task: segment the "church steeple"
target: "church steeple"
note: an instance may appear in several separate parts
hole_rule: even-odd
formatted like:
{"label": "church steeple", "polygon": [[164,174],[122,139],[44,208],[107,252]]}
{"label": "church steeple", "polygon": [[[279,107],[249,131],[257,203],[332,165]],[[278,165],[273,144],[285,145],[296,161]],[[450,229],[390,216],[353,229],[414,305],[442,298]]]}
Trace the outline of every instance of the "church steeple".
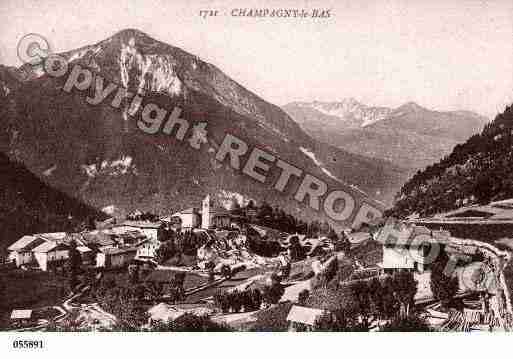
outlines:
{"label": "church steeple", "polygon": [[208,229],[212,226],[211,219],[211,213],[213,206],[212,199],[211,201],[210,195],[208,195],[203,199],[202,204],[202,223],[201,227],[204,229]]}

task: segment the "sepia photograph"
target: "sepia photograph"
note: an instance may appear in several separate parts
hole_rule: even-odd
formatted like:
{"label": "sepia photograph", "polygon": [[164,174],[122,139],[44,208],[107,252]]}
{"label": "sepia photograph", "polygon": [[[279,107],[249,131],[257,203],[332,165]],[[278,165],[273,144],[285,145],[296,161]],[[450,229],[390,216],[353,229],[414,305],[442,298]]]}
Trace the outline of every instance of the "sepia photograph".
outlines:
{"label": "sepia photograph", "polygon": [[351,339],[354,331],[368,344],[382,332],[422,332],[425,340],[450,333],[504,334],[513,331],[513,83],[513,3],[509,0],[454,0],[278,1],[260,0],[194,1],[0,0],[0,330],[8,341],[0,351],[41,353],[73,332],[108,340],[121,332],[139,343],[156,338],[165,342],[163,333],[186,332],[192,342],[203,332],[251,333],[264,342],[287,331],[305,340],[304,331],[337,342]]}

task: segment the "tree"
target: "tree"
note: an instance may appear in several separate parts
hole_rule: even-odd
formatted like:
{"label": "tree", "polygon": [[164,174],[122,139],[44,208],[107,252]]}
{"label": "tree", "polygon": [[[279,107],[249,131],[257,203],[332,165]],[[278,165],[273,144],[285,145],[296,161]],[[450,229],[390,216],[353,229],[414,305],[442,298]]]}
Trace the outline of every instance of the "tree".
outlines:
{"label": "tree", "polygon": [[282,284],[278,282],[276,282],[272,284],[272,285],[264,287],[263,294],[263,298],[266,303],[271,304],[277,304],[281,298],[285,291]]}
{"label": "tree", "polygon": [[263,225],[269,225],[272,220],[273,210],[271,206],[266,202],[264,201],[258,210],[257,214],[257,218],[259,222]]}
{"label": "tree", "polygon": [[455,276],[447,276],[445,273],[445,269],[449,260],[448,256],[445,252],[444,248],[442,248],[439,256],[436,262],[432,265],[431,276],[430,284],[432,292],[435,298],[441,302],[442,307],[446,307],[450,302],[454,296],[457,292],[459,287],[458,278]]}
{"label": "tree", "polygon": [[128,267],[128,283],[132,285],[134,285],[138,283],[139,281],[139,266],[136,264],[130,264]]}
{"label": "tree", "polygon": [[305,305],[307,300],[310,295],[310,291],[308,289],[304,289],[299,293],[298,298],[298,304],[301,305]]}
{"label": "tree", "polygon": [[215,306],[220,309],[223,313],[228,313],[230,309],[230,304],[228,294],[221,290],[219,290],[214,294],[214,298],[213,296]]}
{"label": "tree", "polygon": [[230,266],[225,264],[221,266],[220,272],[222,277],[226,278],[230,278],[232,275],[232,271]]}
{"label": "tree", "polygon": [[300,261],[306,257],[306,252],[303,246],[300,244],[299,239],[297,236],[292,236],[290,239],[290,247],[289,245],[291,260],[293,262]]}
{"label": "tree", "polygon": [[356,317],[347,311],[342,309],[340,309],[335,312],[331,313],[330,312],[326,313],[321,316],[315,321],[314,328],[315,331],[322,331],[326,332],[337,331],[335,332],[344,331],[367,331],[369,330],[368,326],[364,323],[357,320]]}
{"label": "tree", "polygon": [[207,316],[198,316],[190,313],[186,313],[175,320],[167,323],[159,323],[155,325],[152,329],[152,331],[186,332],[223,332],[230,331],[230,328],[222,324],[217,323],[213,321]]}
{"label": "tree", "polygon": [[251,298],[252,302],[253,310],[258,310],[261,308],[262,300],[262,296],[261,291],[257,288],[256,288],[251,291]]}
{"label": "tree", "polygon": [[383,315],[384,304],[384,300],[383,296],[384,290],[379,279],[376,277],[369,280],[368,287],[369,293],[370,307],[371,313],[373,313],[377,318],[381,318]]}
{"label": "tree", "polygon": [[392,278],[395,295],[397,299],[401,306],[401,314],[408,316],[410,307],[414,305],[414,297],[417,291],[417,287],[418,283],[414,278],[413,272],[401,271],[394,274]]}
{"label": "tree", "polygon": [[145,285],[145,293],[151,301],[158,301],[163,296],[164,292],[163,283],[147,282]]}
{"label": "tree", "polygon": [[104,289],[96,292],[97,299],[101,307],[116,317],[116,324],[114,329],[120,331],[137,331],[141,330],[142,326],[147,322],[148,316],[144,308],[139,305],[138,300],[140,299],[141,293],[144,294],[144,286],[138,286],[134,288],[117,287],[115,284],[105,288],[106,284],[104,282]]}
{"label": "tree", "polygon": [[329,231],[327,235],[327,238],[331,240],[332,242],[337,243],[339,239],[334,229],[330,226],[329,229]]}
{"label": "tree", "polygon": [[391,321],[386,324],[380,331],[387,332],[428,332],[432,331],[428,323],[423,319],[415,315],[409,315],[407,316],[397,316]]}
{"label": "tree", "polygon": [[354,297],[356,299],[357,309],[358,314],[362,317],[367,321],[371,313],[371,304],[369,296],[369,288],[366,281],[362,280],[359,280],[354,282],[350,283],[350,287]]}
{"label": "tree", "polygon": [[233,312],[237,313],[241,310],[242,306],[243,306],[241,293],[236,289],[229,293],[228,298],[231,307],[233,311]]}
{"label": "tree", "polygon": [[386,318],[391,318],[395,316],[399,310],[399,304],[395,296],[393,280],[391,276],[387,276],[382,280],[381,285],[382,289],[381,293],[382,301],[382,315]]}
{"label": "tree", "polygon": [[69,246],[69,257],[67,263],[67,268],[68,278],[71,291],[77,286],[78,282],[78,275],[81,271],[82,259],[80,253],[77,249],[76,242],[72,241]]}

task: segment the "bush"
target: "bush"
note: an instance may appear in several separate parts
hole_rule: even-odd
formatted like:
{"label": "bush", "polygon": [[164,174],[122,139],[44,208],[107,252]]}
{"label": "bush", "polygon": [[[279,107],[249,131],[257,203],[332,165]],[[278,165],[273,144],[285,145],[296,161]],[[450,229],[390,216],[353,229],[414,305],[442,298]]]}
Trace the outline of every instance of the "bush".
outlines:
{"label": "bush", "polygon": [[265,332],[280,331],[287,331],[288,323],[286,319],[291,308],[293,304],[289,302],[284,303],[280,303],[270,308],[260,311],[255,314],[256,320],[251,327],[251,331]]}
{"label": "bush", "polygon": [[253,310],[258,310],[261,308],[262,300],[262,295],[260,291],[260,290],[255,288],[251,291],[251,295]]}
{"label": "bush", "polygon": [[247,289],[242,291],[235,290],[229,293],[225,292],[219,291],[214,295],[214,304],[224,313],[230,312],[230,308],[234,312],[238,312],[242,310],[242,308],[246,311],[250,311],[259,310],[261,306],[262,300],[262,295],[259,289]]}
{"label": "bush", "polygon": [[358,322],[355,317],[353,317],[342,310],[340,310],[334,313],[326,313],[317,319],[314,325],[314,330],[317,331],[331,332],[332,331],[368,331],[368,327],[363,323]]}
{"label": "bush", "polygon": [[276,257],[283,249],[279,243],[275,241],[265,241],[258,239],[251,238],[248,242],[248,246],[251,252],[264,257]]}
{"label": "bush", "polygon": [[199,316],[189,313],[187,313],[173,321],[166,323],[162,323],[155,325],[152,331],[188,332],[226,332],[231,330],[227,326],[217,323],[213,321],[207,316]]}
{"label": "bush", "polygon": [[427,322],[423,319],[415,315],[411,315],[407,317],[400,317],[398,316],[384,326],[380,331],[387,332],[428,332],[432,331]]}
{"label": "bush", "polygon": [[457,276],[453,276],[449,277],[445,275],[444,271],[449,259],[445,253],[444,249],[442,249],[441,254],[436,262],[432,266],[430,286],[433,294],[436,299],[440,300],[442,306],[446,306],[453,298],[457,292],[459,287],[458,280]]}
{"label": "bush", "polygon": [[310,294],[309,290],[305,289],[301,291],[298,296],[298,304],[303,305],[305,304],[307,300],[310,295]]}
{"label": "bush", "polygon": [[214,295],[214,303],[216,307],[220,309],[223,313],[228,313],[230,309],[230,302],[227,294],[220,290],[218,290]]}
{"label": "bush", "polygon": [[240,311],[242,307],[242,296],[240,292],[236,289],[235,290],[228,294],[229,301],[231,306],[231,309],[236,313],[240,312]]}
{"label": "bush", "polygon": [[171,258],[177,254],[176,248],[173,240],[169,240],[161,244],[159,248],[156,251],[156,259],[159,264],[161,264],[167,260]]}
{"label": "bush", "polygon": [[283,286],[279,282],[275,282],[273,285],[264,287],[263,294],[263,298],[266,303],[271,304],[277,304],[281,298],[285,291]]}
{"label": "bush", "polygon": [[230,278],[232,276],[232,272],[230,266],[225,264],[225,265],[222,266],[220,270],[221,274],[222,277],[226,278]]}

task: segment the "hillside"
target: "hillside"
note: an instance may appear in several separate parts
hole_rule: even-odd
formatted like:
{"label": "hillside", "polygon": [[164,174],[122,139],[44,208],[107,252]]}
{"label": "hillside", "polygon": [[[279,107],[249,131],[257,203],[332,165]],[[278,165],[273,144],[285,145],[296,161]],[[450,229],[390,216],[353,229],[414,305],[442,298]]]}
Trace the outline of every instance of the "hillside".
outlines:
{"label": "hillside", "polygon": [[404,104],[396,109],[380,107],[370,107],[350,99],[332,103],[292,103],[284,106],[285,111],[302,126],[305,131],[317,139],[321,141],[351,152],[373,158],[383,159],[408,170],[412,173],[432,163],[450,152],[455,145],[467,139],[472,135],[480,131],[488,119],[472,112],[466,111],[456,111],[442,112],[429,110],[412,102]]}
{"label": "hillside", "polygon": [[82,223],[92,219],[105,219],[105,215],[73,198],[68,196],[61,192],[50,187],[39,179],[21,164],[10,161],[6,155],[0,153],[0,211],[0,255],[5,255],[5,249],[16,240],[25,234],[72,230]]}
{"label": "hillside", "polygon": [[[278,205],[288,212],[307,218],[318,218],[320,214],[293,200],[290,192],[282,194],[243,175],[226,164],[217,162],[213,155],[228,132],[245,141],[251,148],[257,146],[334,186],[345,189],[359,199],[366,198],[390,201],[407,174],[403,170],[385,161],[372,159],[350,153],[312,139],[280,108],[265,101],[235,82],[217,68],[178,48],[158,41],[139,31],[130,29],[122,31],[104,41],[62,54],[73,64],[81,64],[98,76],[126,87],[132,93],[145,92],[143,104],[154,103],[170,111],[177,106],[182,110],[182,117],[193,125],[203,121],[207,122],[208,140],[200,150],[193,150],[187,143],[189,133],[183,142],[161,132],[151,136],[138,129],[136,123],[140,116],[140,111],[133,117],[127,116],[128,105],[125,101],[117,108],[112,107],[113,95],[97,106],[89,105],[84,99],[94,91],[62,91],[66,76],[57,79],[43,74],[31,74],[7,95],[7,115],[1,117],[3,134],[8,140],[0,143],[1,150],[23,163],[47,183],[100,209],[108,207],[122,214],[137,208],[163,214],[196,205],[208,192],[214,196],[224,193],[239,194]],[[268,176],[275,180],[279,174],[275,171]]]}
{"label": "hillside", "polygon": [[493,122],[485,126],[482,132],[473,136],[465,142],[456,146],[450,154],[438,162],[417,173],[402,187],[391,214],[402,217],[416,213],[421,216],[426,216],[447,211],[471,204],[481,204],[513,197],[513,174],[511,170],[513,163],[513,107],[508,106],[503,113],[497,115]]}

